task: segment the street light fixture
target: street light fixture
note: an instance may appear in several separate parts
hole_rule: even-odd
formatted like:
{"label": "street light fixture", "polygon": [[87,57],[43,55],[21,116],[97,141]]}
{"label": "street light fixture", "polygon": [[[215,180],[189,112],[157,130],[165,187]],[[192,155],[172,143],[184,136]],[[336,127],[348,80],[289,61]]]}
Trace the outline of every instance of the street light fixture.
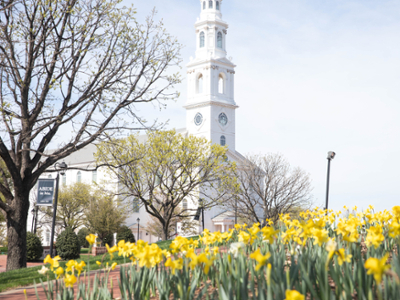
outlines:
{"label": "street light fixture", "polygon": [[140,218],[137,218],[138,226],[138,231],[137,238],[137,242],[139,239],[139,226]]}
{"label": "street light fixture", "polygon": [[328,161],[327,174],[327,178],[326,195],[326,204],[325,209],[326,207],[326,213],[328,210],[328,206],[329,190],[330,172],[330,164],[331,160],[335,157],[336,153],[332,151],[329,151],[328,154],[328,158],[327,156]]}
{"label": "street light fixture", "polygon": [[56,183],[55,197],[53,207],[53,215],[52,226],[50,242],[50,256],[53,257],[53,245],[55,226],[56,219],[57,205],[58,200],[59,180],[59,174],[64,175],[65,171],[68,167],[66,163],[64,162],[60,162],[62,163],[55,163],[55,165],[54,166],[57,172]]}

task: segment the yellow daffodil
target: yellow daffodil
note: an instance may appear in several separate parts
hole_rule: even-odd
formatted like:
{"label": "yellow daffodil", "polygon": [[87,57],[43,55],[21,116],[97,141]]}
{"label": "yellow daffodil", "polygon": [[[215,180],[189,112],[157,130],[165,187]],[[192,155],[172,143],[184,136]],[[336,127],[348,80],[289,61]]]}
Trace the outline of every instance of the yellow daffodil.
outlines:
{"label": "yellow daffodil", "polygon": [[83,269],[86,265],[84,261],[82,261],[79,263],[75,262],[75,268],[78,273],[78,276],[80,276],[80,275],[83,270]]}
{"label": "yellow daffodil", "polygon": [[77,279],[74,275],[75,274],[66,274],[64,278],[65,286],[68,287],[74,287],[72,286],[76,283]]}
{"label": "yellow daffodil", "polygon": [[258,264],[255,269],[257,271],[263,266],[267,264],[267,260],[269,259],[271,255],[269,252],[265,255],[262,255],[259,248],[256,251],[251,254],[250,253],[250,258],[255,260],[259,263]]}
{"label": "yellow daffodil", "polygon": [[55,256],[57,257],[51,258],[50,254],[49,256],[48,254],[44,260],[45,265],[47,263],[51,264],[50,265],[50,269],[53,271],[54,268],[58,268],[59,266],[59,262],[57,261],[61,260],[61,257],[59,256]]}
{"label": "yellow daffodil", "polygon": [[66,264],[66,268],[67,266],[66,271],[69,272],[73,272],[74,266],[75,268],[76,261],[74,260],[69,260]]}
{"label": "yellow daffodil", "polygon": [[176,269],[181,270],[183,267],[183,260],[182,258],[176,259],[172,261],[171,258],[168,258],[165,264],[166,267],[170,267],[172,270],[172,274],[175,274],[175,271]]}
{"label": "yellow daffodil", "polygon": [[286,290],[285,296],[286,296],[285,300],[304,300],[305,298],[306,297],[297,291],[295,290]]}
{"label": "yellow daffodil", "polygon": [[373,257],[368,258],[364,265],[367,270],[368,268],[368,270],[367,274],[371,275],[371,273],[379,284],[382,280],[382,276],[386,273],[386,271],[390,269],[390,265],[387,265],[386,262],[389,255],[388,252],[384,257],[380,259],[376,258],[371,258]]}
{"label": "yellow daffodil", "polygon": [[314,241],[314,245],[317,244],[320,246],[322,246],[322,243],[324,243],[328,241],[328,231],[324,229],[313,228],[311,231],[313,235]]}
{"label": "yellow daffodil", "polygon": [[54,272],[57,276],[57,278],[58,280],[60,276],[64,274],[64,269],[62,267],[58,267]]}
{"label": "yellow daffodil", "polygon": [[279,233],[279,230],[276,230],[272,227],[264,226],[261,230],[263,238],[264,241],[268,241],[271,245],[274,241],[274,237]]}
{"label": "yellow daffodil", "polygon": [[96,264],[100,266],[101,264],[101,262],[100,261],[96,261]]}
{"label": "yellow daffodil", "polygon": [[368,233],[365,241],[367,246],[370,247],[372,244],[375,248],[375,249],[379,247],[379,246],[384,240],[383,230],[381,225],[377,224],[376,226],[372,226],[368,229],[367,230]]}
{"label": "yellow daffodil", "polygon": [[111,270],[114,270],[116,268],[117,264],[115,261],[111,266]]}
{"label": "yellow daffodil", "polygon": [[338,262],[340,266],[345,262],[346,262],[350,263],[351,261],[352,255],[350,254],[346,254],[344,248],[337,250],[336,252],[338,260]]}
{"label": "yellow daffodil", "polygon": [[214,247],[212,250],[214,255],[217,255],[219,252],[219,247]]}
{"label": "yellow daffodil", "polygon": [[88,241],[90,245],[93,245],[96,241],[96,236],[93,234],[88,234],[90,235],[86,236],[86,240]]}
{"label": "yellow daffodil", "polygon": [[[110,260],[113,260],[114,256],[113,253],[117,251],[118,251],[118,246],[117,248],[114,244],[114,246],[110,248],[108,244],[106,244],[106,248],[110,256]],[[123,242],[125,242],[121,240],[119,243]]]}

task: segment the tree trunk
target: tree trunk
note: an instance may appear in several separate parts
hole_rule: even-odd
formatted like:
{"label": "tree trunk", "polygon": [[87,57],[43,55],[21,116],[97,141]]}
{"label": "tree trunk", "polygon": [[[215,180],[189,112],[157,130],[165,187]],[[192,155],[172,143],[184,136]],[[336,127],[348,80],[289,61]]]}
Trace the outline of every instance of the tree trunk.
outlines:
{"label": "tree trunk", "polygon": [[7,271],[23,268],[27,266],[27,250],[26,245],[27,223],[27,219],[29,208],[29,192],[26,193],[16,194],[13,202],[13,208],[11,212],[7,214],[7,228],[8,240]]}

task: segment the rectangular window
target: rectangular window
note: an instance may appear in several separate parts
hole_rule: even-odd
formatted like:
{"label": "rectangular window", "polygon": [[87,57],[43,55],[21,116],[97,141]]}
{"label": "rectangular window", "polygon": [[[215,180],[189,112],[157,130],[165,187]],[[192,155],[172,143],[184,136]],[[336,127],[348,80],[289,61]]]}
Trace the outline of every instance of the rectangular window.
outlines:
{"label": "rectangular window", "polygon": [[139,204],[139,200],[138,198],[134,198],[133,201],[133,213],[139,213],[140,206]]}
{"label": "rectangular window", "polygon": [[92,181],[96,183],[97,181],[97,170],[93,170],[95,171],[92,171]]}

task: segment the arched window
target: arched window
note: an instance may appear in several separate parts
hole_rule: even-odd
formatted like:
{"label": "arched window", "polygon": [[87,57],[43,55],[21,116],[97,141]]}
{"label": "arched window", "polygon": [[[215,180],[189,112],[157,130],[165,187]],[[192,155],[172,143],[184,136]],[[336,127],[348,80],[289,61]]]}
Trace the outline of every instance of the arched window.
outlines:
{"label": "arched window", "polygon": [[79,170],[77,173],[76,181],[79,183],[81,182],[81,173]]}
{"label": "arched window", "polygon": [[183,210],[187,210],[188,208],[188,202],[185,198],[182,202],[182,206]]}
{"label": "arched window", "polygon": [[219,10],[220,9],[219,5],[219,1],[216,1],[216,9]]}
{"label": "arched window", "polygon": [[93,182],[97,182],[97,170],[93,170],[95,171],[92,171],[92,180]]}
{"label": "arched window", "polygon": [[218,32],[217,37],[217,47],[219,48],[223,48],[222,42],[223,36],[222,38],[222,33],[220,32]]}
{"label": "arched window", "polygon": [[206,9],[206,1],[204,1],[203,4],[203,10]]}
{"label": "arched window", "polygon": [[197,82],[197,93],[203,93],[203,76],[201,73],[198,77]]}
{"label": "arched window", "polygon": [[210,0],[209,3],[209,8],[212,9],[213,7],[213,1]]}
{"label": "arched window", "polygon": [[220,138],[220,144],[221,146],[225,146],[226,144],[226,140],[225,136],[222,135]]}
{"label": "arched window", "polygon": [[222,74],[219,75],[218,84],[218,91],[220,94],[224,94],[225,90],[224,81],[225,83],[224,78]]}
{"label": "arched window", "polygon": [[200,48],[204,47],[205,45],[205,36],[204,32],[201,32],[200,35]]}
{"label": "arched window", "polygon": [[66,176],[65,172],[62,176],[62,185],[65,186],[66,184]]}

